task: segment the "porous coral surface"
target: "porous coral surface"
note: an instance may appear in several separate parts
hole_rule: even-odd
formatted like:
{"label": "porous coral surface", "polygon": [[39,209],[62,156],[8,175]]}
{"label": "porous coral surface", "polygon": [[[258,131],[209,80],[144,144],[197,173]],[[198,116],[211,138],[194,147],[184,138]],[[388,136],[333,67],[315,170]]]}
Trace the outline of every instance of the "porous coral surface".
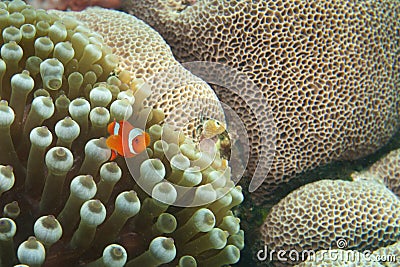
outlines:
{"label": "porous coral surface", "polygon": [[[274,162],[262,189],[257,191],[259,196],[268,196],[275,186],[288,181],[295,174],[336,159],[356,159],[373,152],[387,142],[399,126],[399,49],[400,45],[399,24],[400,1],[332,1],[324,0],[302,1],[295,0],[265,1],[239,1],[205,0],[192,2],[174,1],[145,1],[123,0],[124,9],[147,22],[163,35],[180,61],[203,60],[227,64],[244,72],[257,84],[267,100],[259,109],[271,108],[277,128],[276,153]],[[243,87],[240,97],[223,88],[216,88],[217,94],[240,114],[245,122],[251,139],[253,153],[249,167],[254,170],[261,143],[260,132],[257,128],[266,125],[257,125],[245,101],[249,94]],[[264,199],[259,197],[255,200],[259,202]]]}
{"label": "porous coral surface", "polygon": [[400,196],[400,149],[392,151],[383,157],[366,170],[359,173],[354,173],[353,177],[357,177],[361,178],[363,177],[371,179],[375,179],[383,183],[392,191],[398,196]]}
{"label": "porous coral surface", "polygon": [[362,251],[367,249],[374,250],[385,245],[389,245],[399,240],[400,236],[400,202],[397,196],[380,183],[372,180],[359,179],[359,181],[323,180],[305,185],[289,194],[273,207],[265,220],[261,230],[264,242],[269,249],[289,251],[294,250],[301,252],[305,250],[320,250],[334,248],[343,248]]}
{"label": "porous coral surface", "polygon": [[175,59],[169,47],[159,34],[140,19],[122,12],[99,8],[89,8],[81,12],[70,12],[66,13],[51,11],[61,16],[73,16],[84,22],[88,27],[102,35],[106,44],[110,46],[113,52],[120,57],[120,63],[118,69],[128,71],[136,78],[142,78],[151,85],[152,95],[145,103],[156,108],[161,108],[164,112],[169,123],[183,129],[188,133],[195,128],[194,122],[202,112],[212,118],[224,121],[224,117],[218,99],[212,89],[204,82],[186,70]]}
{"label": "porous coral surface", "polygon": [[395,267],[400,265],[400,241],[388,246],[379,248],[373,252],[372,256],[379,260],[383,266],[391,267]]}

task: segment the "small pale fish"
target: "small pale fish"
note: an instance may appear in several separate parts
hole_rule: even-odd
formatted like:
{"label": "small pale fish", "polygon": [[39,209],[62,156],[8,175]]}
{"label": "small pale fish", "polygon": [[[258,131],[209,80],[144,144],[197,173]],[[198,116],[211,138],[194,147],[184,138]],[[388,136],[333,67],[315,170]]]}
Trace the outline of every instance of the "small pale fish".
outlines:
{"label": "small pale fish", "polygon": [[220,152],[222,158],[230,159],[230,152],[231,144],[229,135],[227,132],[225,124],[215,119],[206,119],[203,114],[203,109],[198,118],[199,125],[196,129],[196,134],[199,144],[205,139],[210,139],[214,141],[217,148]]}
{"label": "small pale fish", "polygon": [[202,134],[204,137],[205,138],[209,139],[219,135],[225,132],[226,130],[226,128],[224,124],[218,121],[213,119],[209,119],[209,120],[204,121],[203,126],[203,130]]}
{"label": "small pale fish", "polygon": [[197,134],[200,138],[200,142],[202,139],[211,139],[225,132],[226,128],[225,124],[215,119],[209,119],[205,118],[204,114],[204,110],[202,110],[199,116],[198,121],[199,121],[199,125],[196,130]]}

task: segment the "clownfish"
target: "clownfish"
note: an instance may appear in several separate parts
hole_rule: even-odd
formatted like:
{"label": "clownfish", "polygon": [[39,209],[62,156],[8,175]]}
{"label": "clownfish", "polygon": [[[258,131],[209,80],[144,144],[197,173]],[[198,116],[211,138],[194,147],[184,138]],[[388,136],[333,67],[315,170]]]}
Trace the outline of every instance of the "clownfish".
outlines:
{"label": "clownfish", "polygon": [[110,148],[112,152],[110,160],[114,160],[118,154],[124,157],[129,158],[134,157],[134,156],[143,152],[150,143],[150,138],[149,134],[142,130],[133,126],[127,121],[120,121],[118,122],[114,120],[107,126],[107,130],[110,135],[106,140],[106,145]]}

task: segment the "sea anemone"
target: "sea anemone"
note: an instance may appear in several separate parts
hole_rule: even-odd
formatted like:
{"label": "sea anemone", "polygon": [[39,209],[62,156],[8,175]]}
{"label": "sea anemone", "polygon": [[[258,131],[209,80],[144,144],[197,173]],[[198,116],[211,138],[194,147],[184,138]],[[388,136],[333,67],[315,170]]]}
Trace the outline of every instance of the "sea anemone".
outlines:
{"label": "sea anemone", "polygon": [[[162,111],[143,106],[143,102],[151,93],[144,81],[127,76],[125,72],[113,73],[119,60],[103,42],[99,35],[89,30],[79,22],[68,17],[61,19],[42,10],[36,10],[21,0],[0,3],[0,24],[2,29],[0,71],[0,149],[0,208],[4,211],[0,222],[0,266],[11,266],[18,263],[34,266],[68,265],[75,266],[156,266],[164,264],[195,267],[197,263],[213,266],[236,263],[239,259],[244,237],[237,218],[231,210],[243,201],[241,189],[230,180],[230,169],[226,161],[218,154],[200,150],[201,146],[167,125],[161,125],[164,115]],[[106,143],[108,123],[127,119],[150,134],[151,142],[146,151],[130,159],[119,158],[110,163],[111,150]]]}

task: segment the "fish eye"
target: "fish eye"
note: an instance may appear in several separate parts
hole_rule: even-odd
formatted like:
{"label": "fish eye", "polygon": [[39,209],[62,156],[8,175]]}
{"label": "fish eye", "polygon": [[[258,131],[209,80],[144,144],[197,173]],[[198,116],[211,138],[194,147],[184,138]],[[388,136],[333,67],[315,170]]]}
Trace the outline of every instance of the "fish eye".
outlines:
{"label": "fish eye", "polygon": [[215,122],[216,126],[220,126],[220,124],[216,119]]}

